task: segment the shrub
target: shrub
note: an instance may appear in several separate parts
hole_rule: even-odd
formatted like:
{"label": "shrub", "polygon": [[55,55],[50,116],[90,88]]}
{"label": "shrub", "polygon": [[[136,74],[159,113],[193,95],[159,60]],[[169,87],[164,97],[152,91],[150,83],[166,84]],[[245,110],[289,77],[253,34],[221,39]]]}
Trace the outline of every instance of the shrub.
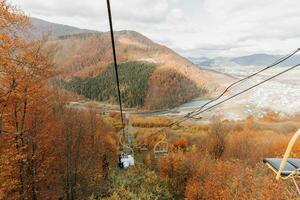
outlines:
{"label": "shrub", "polygon": [[166,183],[163,181],[161,181],[154,171],[148,170],[143,164],[138,163],[135,166],[125,170],[120,170],[116,169],[111,175],[110,178],[111,182],[109,191],[110,195],[107,199],[129,199],[137,199],[135,200],[142,199],[148,200],[157,199],[166,200],[172,198],[171,194],[168,190]]}
{"label": "shrub", "polygon": [[213,157],[217,159],[220,158],[225,150],[225,139],[227,135],[229,132],[229,127],[219,119],[218,118],[214,118],[213,123],[212,121],[211,127],[210,142],[211,146],[209,150],[209,151]]}
{"label": "shrub", "polygon": [[189,144],[189,141],[185,138],[179,138],[181,139],[177,139],[173,141],[172,142],[172,147],[177,150],[186,150]]}

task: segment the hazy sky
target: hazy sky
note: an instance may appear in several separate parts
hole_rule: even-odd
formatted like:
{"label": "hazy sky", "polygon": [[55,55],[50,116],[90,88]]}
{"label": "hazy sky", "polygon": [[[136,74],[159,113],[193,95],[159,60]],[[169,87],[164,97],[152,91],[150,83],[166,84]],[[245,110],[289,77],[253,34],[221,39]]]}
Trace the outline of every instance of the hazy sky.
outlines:
{"label": "hazy sky", "polygon": [[[111,0],[114,23],[115,30],[127,29],[128,30],[135,30],[145,35],[155,41],[168,46],[186,56],[236,56],[254,53],[278,53],[283,54],[300,47],[300,0]],[[36,17],[53,22],[103,31],[107,31],[108,27],[106,5],[106,0],[10,0],[11,3],[15,4],[31,16]]]}

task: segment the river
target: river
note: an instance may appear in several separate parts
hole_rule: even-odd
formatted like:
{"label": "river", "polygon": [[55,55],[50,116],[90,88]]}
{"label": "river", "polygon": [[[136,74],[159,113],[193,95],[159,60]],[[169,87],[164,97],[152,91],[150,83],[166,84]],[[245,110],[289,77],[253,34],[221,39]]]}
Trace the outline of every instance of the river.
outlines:
{"label": "river", "polygon": [[[216,115],[222,118],[238,120],[246,117],[250,115],[258,116],[259,117],[271,111],[277,112],[282,115],[300,114],[300,69],[295,69],[295,70],[283,75],[256,88],[224,104],[213,109],[212,111],[203,113],[201,117],[209,119]],[[199,108],[209,100],[193,100],[168,110],[152,112],[146,112],[126,109],[125,112],[129,114],[137,114],[147,116],[160,116],[181,117]],[[221,101],[230,96],[263,80],[272,75],[284,70],[284,67],[279,67],[265,72],[245,82],[232,90],[219,100],[211,104],[212,105]],[[261,67],[253,66],[244,66],[222,67],[221,66],[208,68],[216,71],[232,75],[238,79],[250,74],[262,68]],[[87,106],[88,103],[80,102],[71,102],[69,106],[81,109],[85,109],[91,106],[100,112],[118,111],[118,106],[107,105],[104,103],[95,102],[91,103]]]}

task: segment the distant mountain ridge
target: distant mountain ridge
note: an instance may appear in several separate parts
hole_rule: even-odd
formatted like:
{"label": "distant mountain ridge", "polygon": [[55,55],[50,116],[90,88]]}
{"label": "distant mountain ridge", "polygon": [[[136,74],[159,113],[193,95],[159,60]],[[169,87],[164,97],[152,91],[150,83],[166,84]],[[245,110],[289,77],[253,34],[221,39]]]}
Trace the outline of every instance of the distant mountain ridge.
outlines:
{"label": "distant mountain ridge", "polygon": [[43,35],[44,34],[46,34],[53,38],[54,36],[54,38],[62,36],[69,35],[84,33],[100,33],[97,31],[85,29],[82,29],[71,26],[60,24],[50,22],[40,19],[32,17],[33,18],[30,18],[32,26],[31,31],[30,31],[32,35],[36,36],[34,37],[39,37]]}
{"label": "distant mountain ridge", "polygon": [[[211,67],[216,66],[224,65],[231,66],[229,65],[234,66],[238,65],[243,66],[265,66],[269,65],[273,63],[284,56],[285,55],[280,55],[260,54],[252,54],[252,55],[237,57],[232,58],[230,57],[218,57],[210,59],[209,58],[205,59],[204,60],[202,56],[200,59],[191,57],[189,59],[190,61],[199,66]],[[291,58],[280,64],[278,65],[281,66],[290,66],[295,65],[300,63],[300,55],[296,55]]]}

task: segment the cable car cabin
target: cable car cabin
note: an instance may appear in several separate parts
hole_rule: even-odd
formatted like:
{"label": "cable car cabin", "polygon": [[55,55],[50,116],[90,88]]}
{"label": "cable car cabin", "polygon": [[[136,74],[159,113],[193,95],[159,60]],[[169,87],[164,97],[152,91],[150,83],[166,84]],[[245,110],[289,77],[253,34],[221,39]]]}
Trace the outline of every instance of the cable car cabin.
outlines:
{"label": "cable car cabin", "polygon": [[295,186],[299,195],[300,195],[300,190],[298,185],[295,179],[300,177],[300,159],[298,158],[289,158],[289,156],[296,141],[300,135],[300,128],[294,135],[291,139],[288,145],[284,155],[283,158],[264,158],[263,161],[272,171],[276,173],[276,179],[284,179],[284,180],[288,179],[292,179]]}
{"label": "cable car cabin", "polygon": [[122,153],[119,157],[119,166],[121,169],[125,169],[131,166],[134,166],[134,159],[133,155]]}
{"label": "cable car cabin", "polygon": [[[122,134],[120,134],[119,141],[120,147],[121,145],[122,152],[119,156],[119,160],[118,164],[121,169],[126,168],[127,168],[134,165],[134,152],[133,148],[130,147],[130,144],[128,145],[126,140],[127,138],[125,134],[125,144],[122,139]],[[131,141],[132,143],[132,140]]]}
{"label": "cable car cabin", "polygon": [[122,153],[119,155],[118,164],[121,169],[125,169],[131,166],[134,166],[135,164],[134,158],[134,154],[132,149],[124,149]]}
{"label": "cable car cabin", "polygon": [[164,141],[161,141],[159,142],[155,145],[153,150],[154,152],[155,157],[164,156],[168,154],[168,142]]}

